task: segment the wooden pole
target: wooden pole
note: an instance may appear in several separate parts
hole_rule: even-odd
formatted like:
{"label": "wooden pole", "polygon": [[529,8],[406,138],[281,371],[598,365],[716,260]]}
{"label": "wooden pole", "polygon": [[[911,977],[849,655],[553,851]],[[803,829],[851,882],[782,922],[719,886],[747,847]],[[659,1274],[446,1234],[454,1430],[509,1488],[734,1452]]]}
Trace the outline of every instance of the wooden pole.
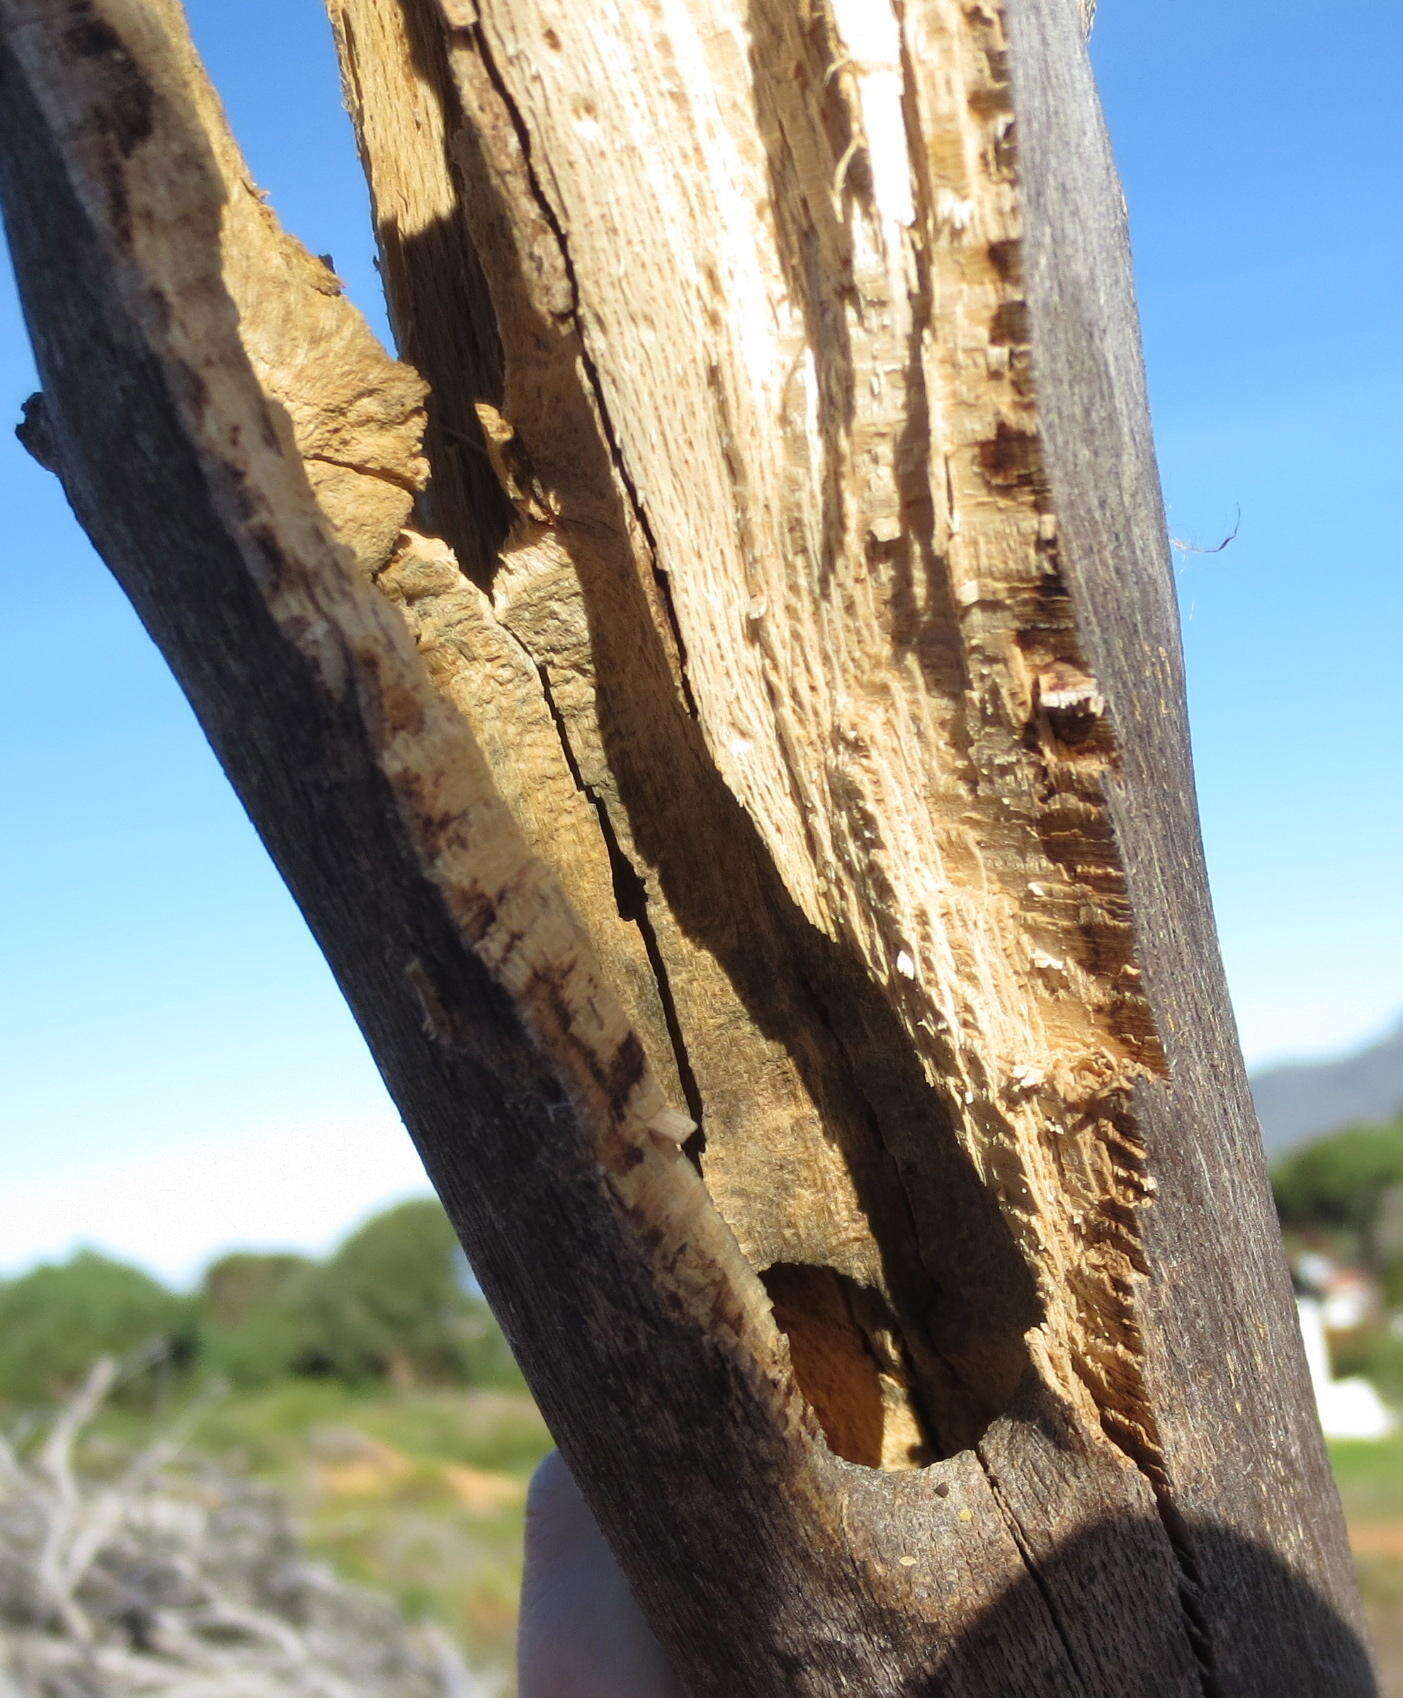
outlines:
{"label": "wooden pole", "polygon": [[0,0],[0,139],[6,217],[45,391],[25,428],[163,650],[329,959],[559,1441],[691,1693],[768,1698],[941,1694],[954,1698],[1310,1698],[1371,1692],[1342,1525],[1315,1419],[1213,935],[1193,807],[1175,619],[1117,189],[1072,0],[622,0],[582,9],[529,0],[331,0],[404,365],[382,352],[327,270],[284,234],[252,185],[170,0]]}

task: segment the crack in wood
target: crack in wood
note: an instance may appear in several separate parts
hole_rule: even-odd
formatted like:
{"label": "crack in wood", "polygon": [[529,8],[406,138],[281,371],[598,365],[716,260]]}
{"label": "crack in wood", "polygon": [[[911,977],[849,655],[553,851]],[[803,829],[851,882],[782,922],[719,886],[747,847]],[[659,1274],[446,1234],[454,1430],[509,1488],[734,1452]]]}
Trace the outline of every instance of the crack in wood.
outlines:
{"label": "crack in wood", "polygon": [[589,339],[580,308],[580,291],[565,230],[533,163],[531,137],[522,112],[515,103],[497,62],[488,36],[485,5],[475,4],[473,23],[459,27],[468,31],[494,90],[508,114],[519,145],[527,182],[536,204],[555,241],[569,289],[571,315],[578,338],[581,363],[616,475],[628,496],[629,508],[646,542],[656,588],[675,652],[675,680],[690,713],[697,716],[687,673],[685,647],[672,600],[668,577],[660,562],[646,510],[630,472],[611,419],[596,366],[589,352]]}
{"label": "crack in wood", "polygon": [[[620,844],[605,802],[583,776],[569,738],[566,722],[555,701],[545,662],[535,662],[544,699],[559,734],[562,752],[578,789],[594,810],[613,874],[615,900],[620,919],[637,927],[654,977],[681,1088],[695,1125],[684,1147],[700,1173],[705,1146],[705,1108],[690,1060],[665,961],[648,910],[650,898],[645,881]],[[524,656],[530,652],[521,644]]]}
{"label": "crack in wood", "polygon": [[974,1452],[999,1512],[1014,1542],[1028,1576],[1044,1606],[1069,1664],[1085,1692],[1090,1693],[1095,1688],[1080,1663],[1067,1622],[1063,1618],[1062,1607],[1055,1591],[1044,1578],[1019,1520],[983,1450],[976,1444]]}

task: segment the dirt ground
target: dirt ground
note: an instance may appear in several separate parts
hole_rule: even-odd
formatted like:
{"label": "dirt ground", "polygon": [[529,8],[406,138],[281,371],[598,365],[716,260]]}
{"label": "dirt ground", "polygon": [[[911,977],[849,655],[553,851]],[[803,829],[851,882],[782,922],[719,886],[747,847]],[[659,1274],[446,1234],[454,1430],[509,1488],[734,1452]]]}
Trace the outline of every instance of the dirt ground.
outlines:
{"label": "dirt ground", "polygon": [[1371,1648],[1379,1680],[1379,1698],[1403,1698],[1403,1605],[1396,1605],[1391,1608],[1367,1605]]}
{"label": "dirt ground", "polygon": [[1350,1520],[1351,1542],[1357,1559],[1367,1615],[1370,1643],[1379,1677],[1380,1698],[1403,1698],[1403,1521],[1362,1521]]}

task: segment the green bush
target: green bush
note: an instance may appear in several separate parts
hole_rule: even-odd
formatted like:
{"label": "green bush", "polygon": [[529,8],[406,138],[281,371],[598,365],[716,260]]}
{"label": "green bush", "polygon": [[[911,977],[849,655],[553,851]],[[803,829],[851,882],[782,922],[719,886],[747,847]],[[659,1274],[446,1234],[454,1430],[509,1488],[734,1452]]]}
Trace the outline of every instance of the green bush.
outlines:
{"label": "green bush", "polygon": [[400,1384],[434,1382],[518,1383],[501,1337],[484,1304],[469,1290],[467,1267],[449,1221],[435,1198],[405,1202],[375,1217],[358,1229],[300,1290],[311,1353],[302,1370],[329,1372],[348,1380],[387,1378]]}
{"label": "green bush", "polygon": [[204,1315],[212,1325],[231,1328],[241,1325],[256,1308],[266,1304],[284,1290],[292,1279],[314,1265],[308,1257],[291,1253],[232,1252],[218,1259],[207,1268],[201,1282],[200,1301]]}
{"label": "green bush", "polygon": [[[188,1357],[192,1344],[192,1306],[142,1271],[90,1250],[81,1250],[65,1263],[40,1266],[0,1288],[0,1398],[15,1403],[38,1403],[67,1394],[83,1380],[95,1360],[105,1354],[128,1359],[149,1351],[152,1360],[179,1363]],[[129,1397],[149,1396],[151,1379],[127,1380],[122,1391]]]}
{"label": "green bush", "polygon": [[199,1358],[204,1368],[240,1387],[267,1386],[300,1371],[300,1364],[312,1354],[314,1341],[304,1293],[315,1276],[316,1264],[299,1255],[238,1252],[222,1257],[205,1272],[200,1294]]}
{"label": "green bush", "polygon": [[224,1258],[207,1272],[202,1292],[201,1355],[206,1366],[239,1386],[270,1386],[289,1376],[330,1376],[351,1384],[389,1379],[398,1384],[464,1384],[519,1387],[521,1381],[501,1334],[484,1303],[469,1289],[466,1266],[451,1226],[437,1201],[426,1197],[401,1204],[365,1222],[323,1265],[295,1257],[242,1254]]}
{"label": "green bush", "polygon": [[365,1222],[324,1264],[297,1255],[241,1252],[223,1256],[207,1269],[195,1299],[178,1297],[135,1268],[86,1250],[62,1265],[40,1267],[0,1288],[0,1401],[25,1404],[51,1400],[73,1389],[100,1355],[129,1356],[146,1348],[165,1364],[164,1374],[125,1382],[127,1401],[144,1401],[175,1370],[194,1360],[201,1370],[243,1388],[268,1388],[293,1378],[330,1377],[351,1385],[388,1380],[399,1385],[463,1385],[520,1388],[520,1376],[491,1313],[474,1291],[451,1225],[435,1198],[401,1204]]}
{"label": "green bush", "polygon": [[1360,1374],[1370,1380],[1389,1403],[1395,1407],[1403,1406],[1403,1340],[1386,1330],[1376,1330],[1369,1334],[1336,1347],[1333,1353],[1334,1371],[1339,1378]]}
{"label": "green bush", "polygon": [[1403,1120],[1403,1116],[1386,1125],[1349,1127],[1288,1154],[1273,1169],[1273,1184],[1281,1223],[1287,1230],[1342,1232],[1355,1253],[1375,1272],[1381,1272],[1381,1255],[1376,1230],[1385,1199],[1403,1185]]}

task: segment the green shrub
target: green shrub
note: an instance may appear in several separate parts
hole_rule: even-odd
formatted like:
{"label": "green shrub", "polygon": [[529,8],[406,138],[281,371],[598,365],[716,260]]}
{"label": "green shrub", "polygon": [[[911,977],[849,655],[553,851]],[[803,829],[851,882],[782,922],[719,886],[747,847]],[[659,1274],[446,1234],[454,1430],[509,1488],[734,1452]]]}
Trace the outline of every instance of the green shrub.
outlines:
{"label": "green shrub", "polygon": [[1371,1381],[1386,1400],[1395,1407],[1403,1406],[1403,1340],[1386,1330],[1379,1329],[1362,1338],[1349,1341],[1333,1351],[1335,1374],[1341,1378],[1356,1374],[1362,1375]]}
{"label": "green shrub", "polygon": [[267,1386],[296,1373],[312,1346],[302,1293],[315,1272],[315,1263],[298,1255],[236,1252],[219,1259],[207,1269],[200,1290],[199,1356],[202,1367],[239,1387]]}
{"label": "green shrub", "polygon": [[[105,1354],[127,1359],[149,1350],[152,1359],[178,1363],[187,1358],[192,1347],[193,1317],[191,1302],[172,1293],[139,1269],[89,1250],[81,1250],[65,1263],[39,1266],[0,1289],[0,1398],[17,1403],[39,1403],[67,1394],[83,1380],[95,1360]],[[125,1381],[122,1393],[131,1398],[150,1394],[150,1376]]]}
{"label": "green shrub", "polygon": [[470,1290],[465,1262],[450,1224],[437,1200],[426,1197],[395,1206],[365,1223],[322,1265],[296,1257],[241,1254],[225,1257],[207,1272],[202,1291],[201,1355],[206,1367],[241,1387],[268,1387],[292,1375],[333,1377],[351,1384],[389,1379],[399,1384],[464,1384],[517,1387],[522,1383],[501,1334],[485,1304]]}
{"label": "green shrub", "polygon": [[398,1383],[448,1382],[519,1383],[499,1333],[484,1304],[469,1290],[467,1266],[449,1221],[435,1198],[405,1202],[375,1217],[355,1232],[300,1291],[312,1354],[302,1370],[329,1372],[348,1380],[388,1378]]}
{"label": "green shrub", "polygon": [[[33,1403],[60,1396],[79,1384],[97,1357],[149,1350],[171,1370],[195,1360],[202,1370],[241,1388],[268,1388],[294,1378],[329,1377],[352,1385],[389,1380],[398,1385],[463,1385],[518,1389],[522,1382],[496,1322],[475,1291],[451,1226],[435,1198],[401,1203],[366,1222],[323,1264],[292,1254],[240,1252],[221,1257],[207,1269],[195,1299],[178,1297],[137,1269],[85,1250],[62,1265],[40,1267],[0,1288],[0,1402]],[[127,1383],[127,1401],[148,1399],[160,1377]]]}
{"label": "green shrub", "polygon": [[241,1325],[255,1309],[275,1298],[293,1279],[313,1265],[308,1257],[292,1253],[241,1252],[228,1253],[208,1266],[201,1282],[200,1301],[204,1316],[212,1325],[231,1328]]}
{"label": "green shrub", "polygon": [[1349,1127],[1288,1154],[1273,1169],[1273,1185],[1282,1225],[1290,1231],[1340,1231],[1365,1264],[1378,1273],[1381,1257],[1376,1231],[1385,1199],[1403,1185],[1403,1120],[1403,1116],[1386,1125]]}
{"label": "green shrub", "polygon": [[1403,1310],[1403,1259],[1394,1254],[1384,1262],[1379,1275],[1381,1292],[1385,1308],[1390,1312]]}

